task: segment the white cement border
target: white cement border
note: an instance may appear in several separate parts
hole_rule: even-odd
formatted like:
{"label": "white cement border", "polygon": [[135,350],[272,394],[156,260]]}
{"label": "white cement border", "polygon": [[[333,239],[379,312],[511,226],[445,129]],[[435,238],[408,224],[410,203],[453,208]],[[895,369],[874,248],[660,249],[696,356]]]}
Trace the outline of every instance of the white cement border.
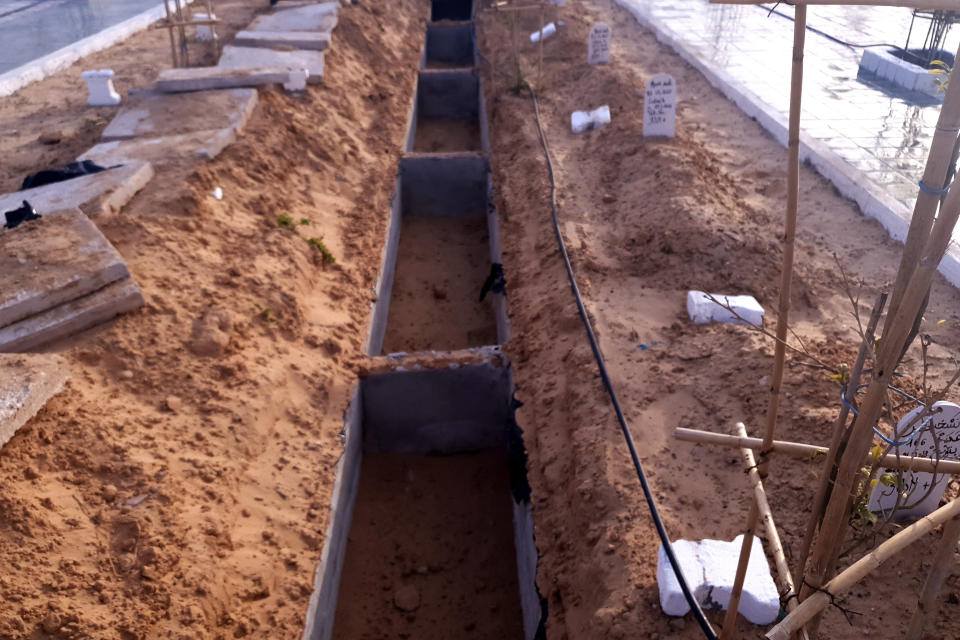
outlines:
{"label": "white cement border", "polygon": [[[84,57],[107,48],[124,40],[166,16],[163,3],[94,34],[42,57],[20,66],[0,75],[0,97],[8,96],[28,85],[38,81],[67,67]],[[184,0],[187,5],[194,0]]]}
{"label": "white cement border", "polygon": [[[800,132],[800,161],[809,163],[836,187],[842,195],[855,201],[865,215],[878,221],[888,232],[892,238],[902,243],[908,232],[912,211],[873,182],[862,172],[845,161],[824,143]],[[639,22],[657,35],[658,40],[668,45],[747,115],[753,118],[783,146],[787,146],[788,124],[786,117],[749,90],[739,86],[737,80],[721,69],[715,68],[687,46],[669,25],[651,14],[641,0],[615,0],[618,4],[631,13]],[[940,273],[954,286],[960,288],[960,249],[954,240],[939,266]]]}

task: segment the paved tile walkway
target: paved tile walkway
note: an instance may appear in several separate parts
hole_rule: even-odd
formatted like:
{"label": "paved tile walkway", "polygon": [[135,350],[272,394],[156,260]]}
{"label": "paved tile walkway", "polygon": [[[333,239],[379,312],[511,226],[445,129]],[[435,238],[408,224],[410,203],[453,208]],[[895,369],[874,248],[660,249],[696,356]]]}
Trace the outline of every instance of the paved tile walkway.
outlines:
{"label": "paved tile walkway", "polygon": [[[823,142],[846,161],[867,174],[877,186],[912,210],[940,106],[940,100],[906,93],[885,82],[857,76],[863,48],[851,48],[808,30],[806,38],[802,118],[802,131]],[[773,5],[763,7],[740,5],[711,5],[705,0],[626,0],[630,3],[640,3],[656,21],[666,23],[699,58],[733,77],[736,82],[784,115],[788,113],[793,23],[793,6],[779,4],[774,15],[768,11]],[[909,9],[838,6],[808,7],[808,26],[852,44],[888,43],[903,46],[912,15]],[[921,43],[928,23],[917,20],[911,46]],[[960,38],[960,27],[948,37],[946,48],[955,52]]]}

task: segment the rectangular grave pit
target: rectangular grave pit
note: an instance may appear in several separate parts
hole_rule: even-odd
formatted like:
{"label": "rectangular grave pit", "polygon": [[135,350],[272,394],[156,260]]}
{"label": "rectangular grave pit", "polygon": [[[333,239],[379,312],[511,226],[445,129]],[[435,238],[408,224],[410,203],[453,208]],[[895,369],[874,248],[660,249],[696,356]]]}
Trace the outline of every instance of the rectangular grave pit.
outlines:
{"label": "rectangular grave pit", "polygon": [[427,27],[423,64],[423,68],[432,69],[463,68],[470,68],[475,66],[475,35],[473,22],[455,23],[432,24]]}
{"label": "rectangular grave pit", "polygon": [[474,16],[473,0],[432,0],[431,5],[431,19],[433,22],[442,21],[467,21],[472,20]]}
{"label": "rectangular grave pit", "polygon": [[344,422],[344,453],[338,463],[329,524],[307,616],[304,640],[367,637],[462,637],[469,625],[469,637],[532,639],[543,622],[535,584],[537,555],[523,461],[521,433],[513,421],[511,372],[495,349],[485,361],[447,368],[379,373],[359,382]]}
{"label": "rectangular grave pit", "polygon": [[426,69],[421,71],[418,81],[412,146],[407,151],[433,153],[487,150],[489,146],[485,133],[481,107],[481,90],[479,77],[470,69],[447,70],[443,69]]}
{"label": "rectangular grave pit", "polygon": [[491,207],[488,160],[481,154],[408,154],[401,160],[398,189],[385,258],[380,294],[374,313],[368,350],[371,354],[455,349],[496,344],[505,341],[507,335],[504,295],[490,292],[481,302],[480,292],[494,262],[501,262],[496,211]]}

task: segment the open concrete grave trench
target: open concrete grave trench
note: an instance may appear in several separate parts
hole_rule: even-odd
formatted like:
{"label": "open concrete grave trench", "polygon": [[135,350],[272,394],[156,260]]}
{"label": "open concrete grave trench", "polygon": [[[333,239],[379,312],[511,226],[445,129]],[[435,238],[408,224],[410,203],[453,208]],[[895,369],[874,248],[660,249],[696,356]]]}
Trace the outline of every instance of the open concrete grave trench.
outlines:
{"label": "open concrete grave trench", "polygon": [[497,213],[493,205],[487,124],[480,78],[475,66],[476,51],[472,0],[433,0],[403,154],[398,170],[366,350],[381,369],[357,382],[341,433],[345,450],[337,465],[330,520],[306,620],[304,638],[426,637],[533,638],[544,634],[545,616],[536,584],[537,558],[522,433],[514,420],[512,371],[498,345],[510,337],[503,287]]}

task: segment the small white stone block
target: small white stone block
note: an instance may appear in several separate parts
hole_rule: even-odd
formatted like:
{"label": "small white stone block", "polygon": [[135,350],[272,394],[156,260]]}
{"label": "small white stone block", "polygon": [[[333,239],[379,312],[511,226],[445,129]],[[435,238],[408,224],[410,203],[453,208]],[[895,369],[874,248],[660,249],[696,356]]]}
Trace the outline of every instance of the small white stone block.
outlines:
{"label": "small white stone block", "polygon": [[[695,598],[703,607],[726,609],[730,599],[743,538],[742,534],[730,542],[717,540],[688,541],[680,540],[673,542],[674,551],[682,572]],[[769,624],[776,620],[780,610],[779,596],[759,539],[754,539],[749,560],[739,611],[750,622],[760,625]],[[681,616],[689,612],[689,607],[662,546],[658,554],[657,579],[662,609],[668,615]]]}
{"label": "small white stone block", "polygon": [[[196,39],[202,41],[210,41],[218,38],[211,27],[211,25],[203,24],[205,25],[197,25],[196,30]],[[216,15],[214,14],[200,13],[193,14],[193,20],[195,21],[216,20]]]}
{"label": "small white stone block", "polygon": [[609,106],[605,105],[593,111],[576,111],[571,114],[571,125],[573,133],[578,134],[584,131],[600,127],[611,122],[611,116]]}
{"label": "small white stone block", "polygon": [[112,106],[120,104],[121,100],[121,96],[117,93],[112,83],[112,79],[115,73],[111,70],[106,69],[104,70],[93,70],[85,71],[81,74],[82,78],[86,81],[89,93],[88,104],[92,106]]}
{"label": "small white stone block", "polygon": [[[687,293],[687,310],[691,321],[697,324],[704,324],[714,322],[723,322],[737,324],[750,324],[756,326],[762,326],[765,311],[753,296],[746,295],[730,296],[719,294],[711,294],[719,303],[711,299],[706,292],[692,290]],[[727,305],[743,318],[742,320],[722,305]]]}
{"label": "small white stone block", "polygon": [[540,30],[533,32],[530,36],[530,40],[532,43],[536,43],[540,41],[541,37],[545,40],[557,32],[556,26],[552,21]]}
{"label": "small white stone block", "polygon": [[304,91],[307,85],[307,81],[309,77],[309,71],[305,69],[290,70],[289,80],[283,84],[284,89],[291,92],[296,91]]}

